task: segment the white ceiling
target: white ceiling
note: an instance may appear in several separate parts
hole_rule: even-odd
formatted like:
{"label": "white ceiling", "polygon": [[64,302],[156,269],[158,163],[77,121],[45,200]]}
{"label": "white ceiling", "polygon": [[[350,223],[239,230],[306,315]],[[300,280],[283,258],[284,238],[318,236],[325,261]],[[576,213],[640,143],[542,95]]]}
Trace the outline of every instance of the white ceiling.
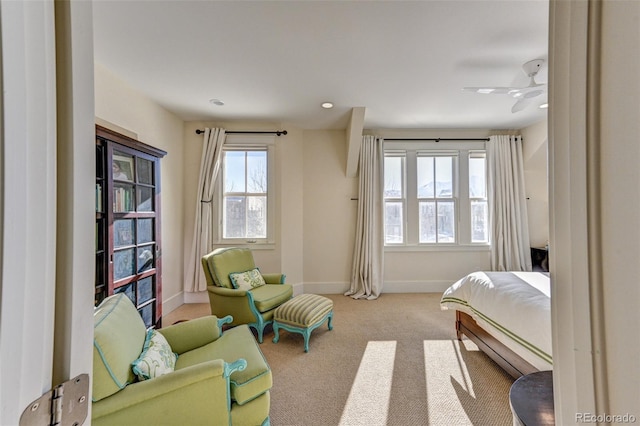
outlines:
{"label": "white ceiling", "polygon": [[[464,86],[526,86],[528,81],[521,64],[535,58],[547,59],[548,39],[548,4],[547,0],[370,1],[129,1],[97,0],[93,2],[94,18],[95,60],[127,83],[186,121],[258,121],[286,123],[305,129],[344,129],[352,107],[366,107],[365,129],[441,129],[448,128],[481,129],[518,129],[543,120],[547,111],[537,108],[547,95],[536,97],[532,106],[518,113],[510,113],[515,100],[507,95],[486,95],[461,91]],[[546,62],[536,80],[547,83]],[[322,110],[320,103],[331,100],[336,106],[331,110]],[[224,106],[213,106],[208,101],[214,98],[224,101]]]}

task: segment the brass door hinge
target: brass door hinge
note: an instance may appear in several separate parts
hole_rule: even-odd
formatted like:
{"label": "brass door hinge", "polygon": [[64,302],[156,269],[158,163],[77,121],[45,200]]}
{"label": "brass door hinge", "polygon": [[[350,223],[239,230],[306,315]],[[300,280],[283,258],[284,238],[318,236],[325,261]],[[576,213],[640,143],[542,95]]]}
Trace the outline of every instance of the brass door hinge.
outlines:
{"label": "brass door hinge", "polygon": [[87,416],[89,403],[88,397],[89,393],[89,378],[88,374],[82,374],[57,386],[53,389],[31,403],[22,413],[19,424],[21,426],[79,426],[83,424]]}

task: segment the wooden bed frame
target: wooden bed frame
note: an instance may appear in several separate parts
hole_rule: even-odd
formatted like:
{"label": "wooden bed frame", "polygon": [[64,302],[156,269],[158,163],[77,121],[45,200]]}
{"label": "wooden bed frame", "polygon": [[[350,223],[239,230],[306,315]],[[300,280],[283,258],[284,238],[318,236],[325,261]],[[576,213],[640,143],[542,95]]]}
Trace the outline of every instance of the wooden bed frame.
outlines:
{"label": "wooden bed frame", "polygon": [[478,325],[474,319],[469,315],[461,311],[456,311],[456,331],[458,340],[462,340],[463,333],[472,341],[484,352],[509,374],[516,379],[523,375],[539,371],[539,370],[526,361]]}

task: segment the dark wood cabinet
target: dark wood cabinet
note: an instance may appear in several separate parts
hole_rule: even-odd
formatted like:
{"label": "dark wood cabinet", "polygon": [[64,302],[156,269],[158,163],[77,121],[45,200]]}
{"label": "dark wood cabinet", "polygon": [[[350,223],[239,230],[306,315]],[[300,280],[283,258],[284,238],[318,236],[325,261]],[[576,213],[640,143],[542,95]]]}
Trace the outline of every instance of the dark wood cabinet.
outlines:
{"label": "dark wood cabinet", "polygon": [[166,152],[103,127],[96,125],[96,271],[94,304],[99,304],[106,296],[123,292],[132,300],[148,328],[161,326],[162,309],[161,210],[160,185],[160,161]]}

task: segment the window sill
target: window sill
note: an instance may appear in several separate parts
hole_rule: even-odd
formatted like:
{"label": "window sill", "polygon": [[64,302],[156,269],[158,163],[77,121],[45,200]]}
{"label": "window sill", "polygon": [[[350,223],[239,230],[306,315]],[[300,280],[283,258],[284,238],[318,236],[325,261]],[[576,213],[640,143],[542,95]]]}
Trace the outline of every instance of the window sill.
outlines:
{"label": "window sill", "polygon": [[245,241],[239,241],[235,242],[233,241],[223,242],[221,241],[214,244],[214,248],[235,247],[245,248],[249,248],[253,250],[272,250],[276,248],[276,244],[271,242],[264,242],[248,243]]}
{"label": "window sill", "polygon": [[489,252],[491,248],[491,245],[477,244],[471,245],[388,245],[384,247],[384,252]]}

